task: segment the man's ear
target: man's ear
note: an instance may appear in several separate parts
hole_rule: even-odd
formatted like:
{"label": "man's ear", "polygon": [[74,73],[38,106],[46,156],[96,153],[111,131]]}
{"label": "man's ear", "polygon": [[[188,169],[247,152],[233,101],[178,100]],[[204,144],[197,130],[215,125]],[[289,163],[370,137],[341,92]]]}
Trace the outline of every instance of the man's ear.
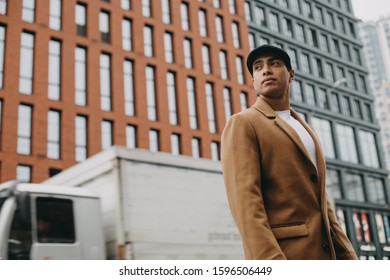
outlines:
{"label": "man's ear", "polygon": [[292,69],[289,71],[290,77],[290,82],[294,79],[295,75],[295,73],[294,69]]}

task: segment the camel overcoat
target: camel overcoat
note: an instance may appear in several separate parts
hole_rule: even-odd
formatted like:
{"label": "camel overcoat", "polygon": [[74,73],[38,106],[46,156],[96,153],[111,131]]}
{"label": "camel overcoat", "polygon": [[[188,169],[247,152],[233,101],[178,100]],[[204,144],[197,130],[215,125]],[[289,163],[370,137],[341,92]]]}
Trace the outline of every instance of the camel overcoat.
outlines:
{"label": "camel overcoat", "polygon": [[313,139],[316,147],[318,170],[313,164],[307,151],[299,136],[292,127],[282,120],[267,102],[258,97],[256,103],[250,108],[232,116],[229,120],[222,134],[221,149],[221,158],[223,175],[230,207],[235,221],[241,235],[246,259],[299,259],[303,260],[318,259],[357,259],[354,249],[339,224],[326,196],[325,183],[326,165],[319,141],[312,128],[292,109],[291,114],[305,127]]}

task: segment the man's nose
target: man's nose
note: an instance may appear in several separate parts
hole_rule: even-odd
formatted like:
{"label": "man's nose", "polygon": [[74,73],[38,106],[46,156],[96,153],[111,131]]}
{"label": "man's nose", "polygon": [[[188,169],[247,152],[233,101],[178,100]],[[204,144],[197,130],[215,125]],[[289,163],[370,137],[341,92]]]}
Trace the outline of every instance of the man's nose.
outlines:
{"label": "man's nose", "polygon": [[263,70],[262,68],[263,72],[263,76],[268,75],[272,73],[270,68],[267,66],[263,66]]}

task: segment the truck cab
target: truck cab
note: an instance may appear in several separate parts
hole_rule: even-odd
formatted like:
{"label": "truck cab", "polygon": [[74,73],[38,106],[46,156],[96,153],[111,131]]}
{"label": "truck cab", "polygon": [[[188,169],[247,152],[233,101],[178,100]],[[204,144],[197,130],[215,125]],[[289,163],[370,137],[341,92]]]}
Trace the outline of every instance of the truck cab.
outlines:
{"label": "truck cab", "polygon": [[24,260],[29,259],[90,259],[105,259],[105,243],[101,218],[100,201],[98,196],[90,190],[82,188],[35,184],[20,183],[12,181],[0,185],[0,259]]}

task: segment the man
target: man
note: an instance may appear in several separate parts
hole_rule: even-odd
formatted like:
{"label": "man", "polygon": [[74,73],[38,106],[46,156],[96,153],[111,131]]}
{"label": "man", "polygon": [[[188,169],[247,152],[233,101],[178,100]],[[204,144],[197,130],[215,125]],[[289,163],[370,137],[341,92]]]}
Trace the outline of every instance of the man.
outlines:
{"label": "man", "polygon": [[282,49],[269,45],[263,45],[249,52],[247,60],[247,67],[252,76],[253,86],[258,97],[254,105],[250,108],[232,116],[223,131],[221,153],[223,174],[230,206],[234,218],[242,237],[245,257],[250,259],[358,259],[350,242],[337,221],[326,195],[325,186],[325,162],[318,139],[314,132],[290,106],[290,84],[294,77],[289,55]]}

